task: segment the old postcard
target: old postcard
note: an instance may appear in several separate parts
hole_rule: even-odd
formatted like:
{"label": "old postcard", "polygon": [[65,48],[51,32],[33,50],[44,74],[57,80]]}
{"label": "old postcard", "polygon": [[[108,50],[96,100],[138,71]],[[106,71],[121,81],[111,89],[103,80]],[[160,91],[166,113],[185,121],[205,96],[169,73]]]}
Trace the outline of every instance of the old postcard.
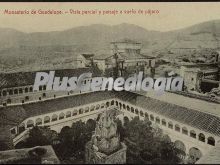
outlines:
{"label": "old postcard", "polygon": [[121,3],[113,2],[8,2],[1,2],[0,7],[0,150],[0,164],[167,164],[220,164],[220,17],[220,2],[125,2]]}

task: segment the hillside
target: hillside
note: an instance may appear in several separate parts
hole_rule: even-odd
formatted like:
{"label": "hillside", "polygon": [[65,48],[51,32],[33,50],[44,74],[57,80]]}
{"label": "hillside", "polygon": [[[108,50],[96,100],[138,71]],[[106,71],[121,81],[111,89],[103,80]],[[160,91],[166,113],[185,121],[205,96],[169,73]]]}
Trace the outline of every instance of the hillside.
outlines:
{"label": "hillside", "polygon": [[151,31],[136,25],[124,23],[112,26],[101,24],[95,24],[88,26],[81,26],[62,31],[45,32],[25,33],[12,29],[0,28],[0,62],[1,70],[18,68],[33,64],[45,66],[49,63],[52,65],[55,60],[55,63],[70,60],[79,53],[84,52],[91,52],[96,54],[109,53],[110,49],[109,44],[112,41],[116,41],[125,38],[127,38],[141,42],[143,45],[142,51],[150,54],[157,55],[159,54],[168,58],[173,58],[179,55],[181,55],[180,50],[187,54],[186,50],[190,50],[208,48],[214,49],[218,47],[218,42],[220,38],[220,20],[215,20],[193,25],[193,26],[177,30],[167,32]]}

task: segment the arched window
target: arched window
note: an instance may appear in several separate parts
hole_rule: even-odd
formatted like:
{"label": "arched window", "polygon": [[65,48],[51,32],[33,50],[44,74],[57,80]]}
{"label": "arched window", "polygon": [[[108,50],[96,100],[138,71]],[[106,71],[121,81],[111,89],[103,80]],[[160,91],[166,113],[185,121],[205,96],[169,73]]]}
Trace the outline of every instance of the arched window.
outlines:
{"label": "arched window", "polygon": [[28,87],[25,88],[25,93],[28,93]]}
{"label": "arched window", "polygon": [[14,89],[14,94],[18,94],[18,89]]}
{"label": "arched window", "polygon": [[59,120],[64,119],[65,115],[63,112],[59,114]]}
{"label": "arched window", "polygon": [[89,107],[86,107],[85,109],[85,113],[89,112]]}
{"label": "arched window", "polygon": [[147,112],[145,112],[145,118],[149,119],[149,116]]}
{"label": "arched window", "polygon": [[36,125],[41,125],[42,123],[42,119],[41,118],[37,118],[36,121]]}
{"label": "arched window", "polygon": [[106,105],[108,108],[110,103],[108,101],[107,103],[106,101]]}
{"label": "arched window", "polygon": [[164,119],[162,119],[162,125],[165,126],[166,126],[166,120]]}
{"label": "arched window", "polygon": [[76,116],[78,111],[76,110],[74,110],[72,114],[72,116]]}
{"label": "arched window", "polygon": [[144,117],[144,115],[143,111],[140,111],[140,116]]}
{"label": "arched window", "polygon": [[90,111],[94,111],[95,107],[93,104],[90,108]]}
{"label": "arched window", "polygon": [[212,137],[208,137],[207,141],[208,139],[207,144],[215,146],[215,139]]}
{"label": "arched window", "polygon": [[170,122],[168,122],[168,128],[173,129],[173,124],[170,120]]}
{"label": "arched window", "polygon": [[101,108],[104,108],[105,106],[105,104],[103,102],[101,105]]}
{"label": "arched window", "polygon": [[34,124],[33,120],[28,120],[27,123],[27,128],[33,127],[34,125]]}
{"label": "arched window", "polygon": [[100,106],[98,103],[96,106],[96,110],[97,110],[101,107]]}
{"label": "arched window", "polygon": [[193,130],[191,130],[190,133],[190,137],[195,138],[196,138],[196,132]]}
{"label": "arched window", "polygon": [[52,117],[52,121],[57,121],[58,120],[58,116],[55,114],[53,114]]}
{"label": "arched window", "polygon": [[79,110],[79,114],[83,114],[83,109],[81,107]]}
{"label": "arched window", "polygon": [[3,90],[2,94],[4,95],[2,96],[6,96],[7,95],[7,91]]}
{"label": "arched window", "polygon": [[156,123],[159,124],[160,124],[160,118],[158,117],[156,117]]}
{"label": "arched window", "polygon": [[116,106],[118,106],[118,101],[116,101]]}
{"label": "arched window", "polygon": [[111,105],[114,105],[114,100],[112,100],[111,103]]}
{"label": "arched window", "polygon": [[186,135],[188,135],[188,129],[185,127],[182,128],[182,133]]}
{"label": "arched window", "polygon": [[130,108],[127,104],[127,111],[130,111]]}
{"label": "arched window", "polygon": [[21,88],[19,88],[19,93],[22,94],[23,93],[23,89]]}
{"label": "arched window", "polygon": [[151,113],[150,118],[151,119],[149,120],[154,121],[154,117]]}
{"label": "arched window", "polygon": [[11,88],[9,91],[9,95],[13,95],[13,90]]}
{"label": "arched window", "polygon": [[135,114],[139,114],[139,113],[138,109],[135,109]]}
{"label": "arched window", "polygon": [[51,117],[47,116],[45,117],[44,118],[44,123],[49,123],[50,122],[50,118]]}
{"label": "arched window", "polygon": [[29,90],[31,92],[33,92],[33,87],[30,87]]}
{"label": "arched window", "polygon": [[175,126],[175,131],[180,132],[180,127],[177,123]]}
{"label": "arched window", "polygon": [[131,107],[131,112],[134,113],[134,109],[135,108]]}
{"label": "arched window", "polygon": [[66,113],[66,118],[71,117],[71,113],[72,112],[68,111]]}
{"label": "arched window", "polygon": [[20,126],[19,124],[18,131],[20,133],[21,133],[25,131],[25,124],[23,122]]}
{"label": "arched window", "polygon": [[205,142],[205,135],[202,133],[200,133],[199,136],[199,141]]}
{"label": "arched window", "polygon": [[124,103],[123,105],[123,109],[126,109],[126,107]]}

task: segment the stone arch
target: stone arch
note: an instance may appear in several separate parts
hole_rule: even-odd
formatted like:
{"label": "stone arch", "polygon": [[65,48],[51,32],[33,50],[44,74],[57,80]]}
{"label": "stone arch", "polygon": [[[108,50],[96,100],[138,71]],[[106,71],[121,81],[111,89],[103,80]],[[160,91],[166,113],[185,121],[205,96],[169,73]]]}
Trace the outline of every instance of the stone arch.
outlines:
{"label": "stone arch", "polygon": [[111,105],[114,105],[114,100],[112,100],[111,103]]}
{"label": "stone arch", "polygon": [[52,120],[50,121],[57,121],[58,119],[58,115],[54,114],[52,116]]}
{"label": "stone arch", "polygon": [[135,114],[139,115],[137,114],[139,114],[139,110],[137,109],[135,109]]}
{"label": "stone arch", "polygon": [[71,117],[71,111],[67,111],[66,114],[66,118]]}
{"label": "stone arch", "polygon": [[135,108],[131,107],[131,112],[134,113],[134,109]]}
{"label": "stone arch", "polygon": [[34,121],[32,120],[28,120],[27,123],[27,128],[33,127],[34,125]]}
{"label": "stone arch", "polygon": [[106,106],[105,103],[102,103],[101,106],[101,108],[104,108]]}
{"label": "stone arch", "polygon": [[18,132],[21,133],[25,131],[25,124],[23,123],[21,123],[18,128]]}
{"label": "stone arch", "polygon": [[130,111],[130,107],[127,105],[126,107],[127,111]]}
{"label": "stone arch", "polygon": [[76,109],[74,111],[73,109],[72,116],[76,116],[78,112]]}
{"label": "stone arch", "polygon": [[85,109],[85,113],[89,112],[89,107],[86,107]]}
{"label": "stone arch", "polygon": [[212,137],[208,137],[207,140],[207,144],[215,146],[215,139]]}
{"label": "stone arch", "polygon": [[145,118],[149,119],[149,116],[147,112],[145,112]]}
{"label": "stone arch", "polygon": [[188,129],[185,127],[182,128],[182,133],[186,135],[188,135]]}
{"label": "stone arch", "polygon": [[140,116],[144,117],[144,114],[142,110],[140,112]]}
{"label": "stone arch", "polygon": [[26,93],[30,92],[29,91],[28,87],[25,87],[25,91],[24,89],[25,93]]}
{"label": "stone arch", "polygon": [[83,108],[80,108],[79,110],[79,114],[83,114]]}
{"label": "stone arch", "polygon": [[7,91],[5,90],[3,90],[2,93],[3,96],[6,96],[7,95]]}
{"label": "stone arch", "polygon": [[93,104],[90,108],[90,111],[94,111],[95,107]]}
{"label": "stone arch", "polygon": [[205,135],[202,133],[201,133],[198,135],[199,141],[205,142]]}
{"label": "stone arch", "polygon": [[50,121],[50,117],[49,116],[45,116],[44,119],[44,123],[49,123]]}
{"label": "stone arch", "polygon": [[13,95],[13,90],[11,88],[9,91],[9,95]]}
{"label": "stone arch", "polygon": [[95,109],[98,110],[100,108],[100,104],[97,104]]}
{"label": "stone arch", "polygon": [[194,163],[199,160],[202,156],[202,152],[197,148],[195,147],[193,147],[189,149],[189,157],[190,161],[189,159],[190,162],[188,163]]}
{"label": "stone arch", "polygon": [[120,101],[119,106],[121,110],[122,108],[122,103]]}
{"label": "stone arch", "polygon": [[157,115],[156,119],[156,123],[159,124],[160,124],[160,119]]}
{"label": "stone arch", "polygon": [[152,113],[150,116],[150,120],[153,121],[154,121],[154,115]]}
{"label": "stone arch", "polygon": [[177,124],[175,124],[175,131],[180,132],[180,126]]}
{"label": "stone arch", "polygon": [[173,124],[170,120],[168,123],[168,128],[173,129]]}
{"label": "stone arch", "polygon": [[196,138],[196,132],[194,130],[190,130],[190,137],[195,138]]}
{"label": "stone arch", "polygon": [[18,89],[14,89],[14,94],[18,94]]}
{"label": "stone arch", "polygon": [[164,119],[162,119],[162,125],[165,126],[166,126],[166,120]]}
{"label": "stone arch", "polygon": [[120,105],[119,104],[118,101],[115,102],[116,106]]}
{"label": "stone arch", "polygon": [[178,155],[182,158],[184,158],[186,154],[186,148],[185,144],[181,141],[179,140],[176,140],[175,143],[174,141],[175,147],[178,151]]}
{"label": "stone arch", "polygon": [[37,126],[42,124],[42,119],[41,118],[37,118],[35,122]]}
{"label": "stone arch", "polygon": [[62,111],[59,115],[59,120],[60,120],[65,118],[65,115]]}

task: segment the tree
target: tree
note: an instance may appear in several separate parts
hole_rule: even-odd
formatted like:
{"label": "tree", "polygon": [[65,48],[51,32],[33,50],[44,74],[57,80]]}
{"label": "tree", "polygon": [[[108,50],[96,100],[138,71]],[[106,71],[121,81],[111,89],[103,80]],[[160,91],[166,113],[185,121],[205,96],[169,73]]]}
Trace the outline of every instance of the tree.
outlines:
{"label": "tree", "polygon": [[174,143],[172,143],[168,137],[163,134],[162,130],[157,127],[152,127],[152,123],[148,120],[139,120],[139,117],[136,117],[129,122],[128,122],[125,128],[125,141],[128,147],[128,152],[132,159],[129,159],[127,163],[156,163],[154,164],[161,163],[159,164],[166,163],[179,163],[180,161],[177,150],[175,147]]}

